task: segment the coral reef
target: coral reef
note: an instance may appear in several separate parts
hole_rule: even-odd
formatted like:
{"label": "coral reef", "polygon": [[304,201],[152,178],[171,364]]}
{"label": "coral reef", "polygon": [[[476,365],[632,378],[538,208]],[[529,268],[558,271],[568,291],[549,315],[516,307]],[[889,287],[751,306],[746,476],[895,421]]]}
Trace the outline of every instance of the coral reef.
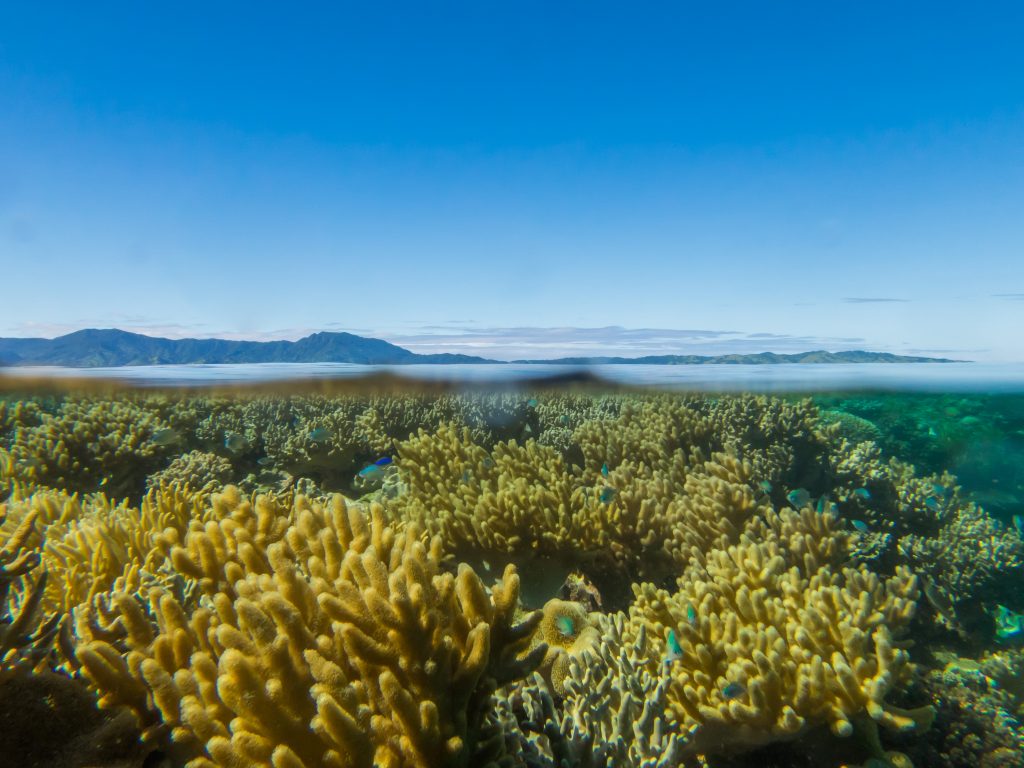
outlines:
{"label": "coral reef", "polygon": [[234,470],[230,461],[222,456],[198,450],[194,450],[174,458],[168,466],[150,475],[147,479],[147,488],[152,489],[165,485],[177,484],[201,491],[222,487],[230,483],[233,478]]}
{"label": "coral reef", "polygon": [[646,638],[642,630],[631,645],[623,642],[625,616],[600,617],[601,641],[569,662],[560,704],[542,676],[535,675],[532,680],[513,689],[499,701],[499,718],[511,737],[512,751],[525,764],[542,768],[669,768],[680,764],[687,737],[665,716],[669,678],[661,667],[654,675],[647,669]]}
{"label": "coral reef", "polygon": [[557,696],[564,696],[566,675],[572,661],[597,644],[600,636],[599,630],[582,604],[555,598],[547,602],[542,609],[542,617],[533,637],[532,646],[546,645],[547,651],[541,663],[541,672]]}
{"label": "coral reef", "polygon": [[1024,661],[1019,652],[1015,656],[1004,653],[990,655],[978,661],[941,654],[940,660],[948,660],[943,668],[931,670],[923,679],[922,686],[936,704],[936,726],[917,747],[920,763],[938,768],[1019,768],[1024,765],[1024,731],[1020,719],[1024,702]]}
{"label": "coral reef", "polygon": [[153,435],[169,426],[138,397],[107,398],[88,396],[67,396],[52,410],[41,410],[32,415],[38,422],[17,427],[7,449],[14,463],[15,478],[24,482],[72,492],[91,492],[101,490],[113,498],[140,497],[146,475],[155,470],[169,449],[153,441]]}
{"label": "coral reef", "polygon": [[[630,610],[629,639],[643,629],[649,638],[664,638],[670,629],[678,636],[678,659],[672,659],[668,704],[678,722],[691,729],[690,748],[699,752],[749,749],[774,740],[793,738],[815,723],[825,723],[840,737],[853,733],[853,721],[863,712],[884,726],[903,732],[926,726],[928,713],[903,711],[885,702],[887,694],[910,679],[909,656],[897,640],[913,615],[917,593],[916,579],[904,569],[886,581],[865,569],[835,568],[831,564],[843,558],[843,542],[836,517],[805,509],[798,513],[788,509],[750,522],[739,544],[712,550],[679,580],[674,594],[645,583],[634,587],[637,598]],[[650,656],[665,658],[668,652],[657,653],[655,644]]]}
{"label": "coral reef", "polygon": [[492,690],[528,674],[546,653],[543,644],[521,658],[541,614],[513,622],[519,582],[513,568],[488,592],[474,572],[463,565],[456,576],[442,572],[439,539],[425,546],[414,527],[400,533],[385,525],[378,508],[368,518],[336,497],[327,506],[297,499],[283,531],[263,527],[252,508],[204,525],[194,521],[182,546],[174,548],[169,557],[180,574],[199,581],[203,605],[189,614],[176,598],[156,587],[147,591],[145,607],[129,593],[115,593],[106,607],[101,600],[78,624],[81,635],[94,637],[76,651],[84,673],[102,693],[103,706],[126,706],[137,715],[149,741],[165,744],[170,754],[190,765],[482,766],[501,755],[501,737],[485,728]]}
{"label": "coral reef", "polygon": [[137,509],[124,502],[115,504],[102,494],[81,497],[44,489],[26,496],[19,492],[8,499],[6,520],[0,522],[0,536],[17,536],[13,531],[32,521],[23,542],[42,563],[49,576],[43,603],[45,607],[66,612],[111,588],[115,580],[130,572],[136,572],[134,579],[156,574],[170,549],[184,534],[191,521],[224,512],[223,505],[203,506],[202,495],[177,487],[150,490]]}
{"label": "coral reef", "polygon": [[[53,697],[51,710],[25,708],[39,722],[69,723],[61,750],[11,741],[14,750],[59,764],[231,766],[456,766],[547,767],[811,764],[828,748],[829,764],[906,765],[906,754],[919,765],[1018,765],[1023,665],[1010,635],[997,644],[995,615],[1016,616],[1023,606],[1024,546],[1018,529],[993,519],[948,472],[922,473],[891,452],[884,411],[851,412],[842,400],[821,415],[809,399],[649,394],[595,394],[540,390],[532,393],[227,395],[77,394],[0,399],[0,615],[1,713],[16,694]],[[940,642],[981,657],[940,669]],[[938,728],[922,737],[932,716],[926,702],[936,702]],[[502,575],[489,589],[477,573]]]}

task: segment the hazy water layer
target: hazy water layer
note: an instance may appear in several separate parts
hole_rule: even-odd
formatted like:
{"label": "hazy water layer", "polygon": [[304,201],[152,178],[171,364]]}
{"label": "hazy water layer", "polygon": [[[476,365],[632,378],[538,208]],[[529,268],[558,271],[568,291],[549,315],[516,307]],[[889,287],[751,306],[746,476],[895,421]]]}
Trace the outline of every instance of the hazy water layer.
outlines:
{"label": "hazy water layer", "polygon": [[370,366],[342,363],[306,364],[161,365],[100,368],[20,367],[3,369],[3,376],[18,378],[103,379],[127,381],[142,386],[201,386],[299,380],[349,379],[384,373],[418,380],[487,383],[498,384],[569,375],[589,375],[617,384],[686,390],[784,393],[870,389],[943,392],[1024,392],[1024,364],[949,363],[945,364],[878,364],[656,365],[608,365],[588,367],[536,364]]}

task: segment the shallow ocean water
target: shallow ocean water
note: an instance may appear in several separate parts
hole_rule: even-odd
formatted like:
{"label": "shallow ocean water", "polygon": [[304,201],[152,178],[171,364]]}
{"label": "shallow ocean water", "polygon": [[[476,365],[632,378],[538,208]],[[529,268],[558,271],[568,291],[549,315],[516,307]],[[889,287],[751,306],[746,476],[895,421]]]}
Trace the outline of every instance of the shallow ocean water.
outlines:
{"label": "shallow ocean water", "polygon": [[19,371],[0,395],[0,765],[162,765],[855,766],[1024,766],[1024,367],[969,365],[616,367],[609,381],[577,375],[544,383],[549,366],[427,366],[403,370],[428,381],[356,380],[356,366],[196,366],[116,370],[121,382],[61,382],[57,371]]}

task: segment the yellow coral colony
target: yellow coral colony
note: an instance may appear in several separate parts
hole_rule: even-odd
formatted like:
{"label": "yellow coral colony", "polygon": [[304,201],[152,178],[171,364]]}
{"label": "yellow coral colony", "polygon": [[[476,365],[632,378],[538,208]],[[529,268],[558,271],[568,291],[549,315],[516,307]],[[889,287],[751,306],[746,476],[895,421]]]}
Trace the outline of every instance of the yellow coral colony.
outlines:
{"label": "yellow coral colony", "polygon": [[[41,610],[47,578],[45,571],[31,582],[32,574],[40,562],[39,554],[26,547],[35,526],[35,515],[30,515],[20,522],[4,539],[0,551],[0,674],[16,671],[31,670],[43,664],[59,629],[62,613],[44,617]],[[5,505],[0,505],[0,526],[5,522],[6,513]],[[17,581],[24,585],[20,590],[12,589]]]}
{"label": "yellow coral colony", "polygon": [[916,579],[904,568],[885,580],[866,570],[836,567],[846,548],[835,517],[805,509],[800,512],[788,510],[751,520],[737,544],[713,550],[687,570],[672,594],[648,584],[635,585],[636,600],[630,610],[632,635],[644,628],[663,658],[667,631],[674,629],[682,654],[672,662],[669,705],[678,723],[692,731],[687,751],[718,752],[747,749],[772,741],[794,737],[810,725],[826,722],[838,736],[850,735],[855,717],[864,712],[883,726],[909,731],[926,722],[929,712],[905,712],[884,702],[887,694],[910,675],[909,657],[896,638],[912,617],[918,590]]}
{"label": "yellow coral colony", "polygon": [[173,547],[170,557],[178,573],[201,583],[201,606],[189,613],[173,595],[151,587],[143,604],[134,595],[116,593],[107,606],[100,599],[79,621],[79,633],[94,638],[77,651],[83,672],[101,692],[104,706],[129,706],[148,729],[146,738],[165,740],[173,756],[193,768],[209,766],[484,766],[501,753],[501,738],[483,722],[490,694],[497,686],[528,674],[546,653],[544,645],[523,656],[541,613],[514,624],[519,579],[511,567],[489,593],[474,572],[464,565],[456,576],[442,571],[439,539],[424,544],[415,526],[400,532],[385,525],[378,507],[368,517],[338,497],[326,505],[297,498],[282,532],[263,530],[251,505],[205,523],[193,522],[182,546]]}

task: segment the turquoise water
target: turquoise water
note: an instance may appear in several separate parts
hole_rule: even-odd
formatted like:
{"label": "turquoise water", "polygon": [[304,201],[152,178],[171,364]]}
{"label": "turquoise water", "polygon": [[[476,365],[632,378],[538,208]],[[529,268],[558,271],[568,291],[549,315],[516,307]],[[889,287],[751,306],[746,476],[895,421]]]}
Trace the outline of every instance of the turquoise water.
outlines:
{"label": "turquoise water", "polygon": [[[0,765],[261,765],[748,766],[1024,766],[1024,366],[939,365],[607,367],[605,379],[546,366],[427,366],[399,371],[430,381],[424,390],[399,377],[359,384],[357,366],[196,366],[98,371],[18,371],[0,402]],[[470,628],[489,634],[487,650],[470,652]],[[431,732],[447,747],[413,746]],[[484,659],[484,674],[467,676],[471,658]],[[67,389],[59,382],[71,373],[86,379]],[[423,544],[395,555],[394,541]],[[376,534],[351,533],[373,518]],[[537,374],[573,374],[544,383]],[[493,608],[512,594],[507,614]]]}

